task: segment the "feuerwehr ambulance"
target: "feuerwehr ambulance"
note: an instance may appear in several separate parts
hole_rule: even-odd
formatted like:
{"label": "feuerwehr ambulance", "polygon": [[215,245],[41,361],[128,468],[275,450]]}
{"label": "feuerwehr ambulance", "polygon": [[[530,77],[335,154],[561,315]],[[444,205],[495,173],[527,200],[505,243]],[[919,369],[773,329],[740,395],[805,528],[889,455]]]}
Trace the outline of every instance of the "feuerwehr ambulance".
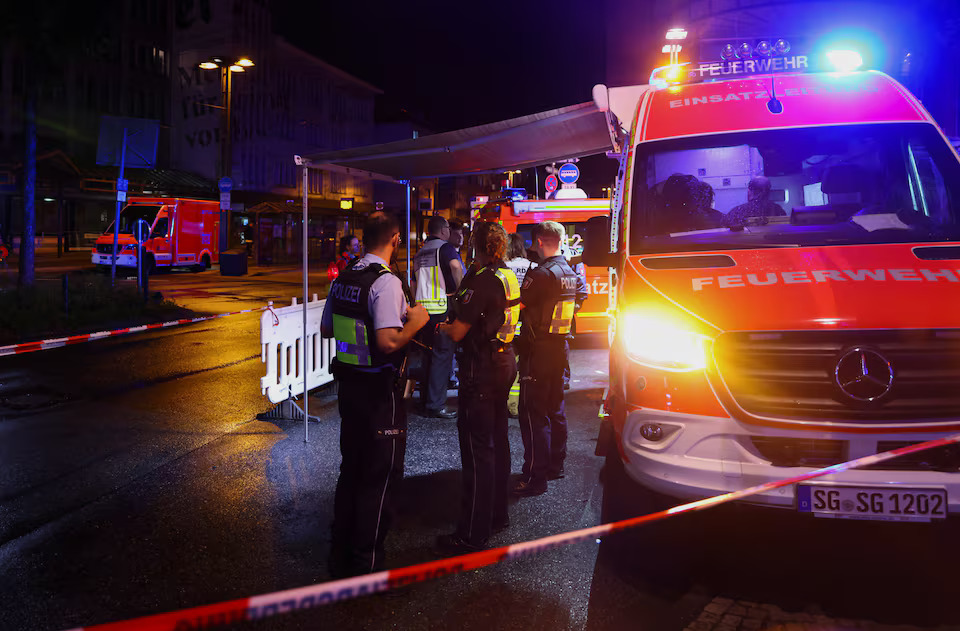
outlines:
{"label": "feuerwehr ambulance", "polygon": [[[669,66],[655,71],[648,86],[594,89],[595,101],[620,119],[621,173],[610,224],[589,225],[584,262],[611,267],[616,276],[615,329],[610,358],[608,457],[621,459],[628,475],[648,490],[683,499],[716,495],[960,431],[960,160],[918,99],[886,74],[856,69],[861,60],[857,50],[792,53],[788,41],[766,40],[717,45],[715,62]],[[752,497],[752,502],[820,516],[926,522],[960,511],[960,451],[953,445],[896,459],[873,469],[849,471]],[[831,61],[836,71],[818,71]]]}

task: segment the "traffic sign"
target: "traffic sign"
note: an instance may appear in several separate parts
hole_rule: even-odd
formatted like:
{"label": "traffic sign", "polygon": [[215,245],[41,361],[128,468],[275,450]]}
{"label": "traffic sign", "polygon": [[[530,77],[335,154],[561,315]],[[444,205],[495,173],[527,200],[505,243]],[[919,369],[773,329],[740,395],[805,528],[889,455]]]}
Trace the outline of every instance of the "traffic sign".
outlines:
{"label": "traffic sign", "polygon": [[116,190],[126,192],[129,190],[129,180],[122,178],[117,178]]}
{"label": "traffic sign", "polygon": [[221,211],[225,211],[230,210],[231,206],[231,197],[229,192],[221,192],[220,197],[220,207]]}
{"label": "traffic sign", "polygon": [[558,189],[558,179],[556,175],[552,174],[546,177],[545,182],[545,188],[548,192],[552,192]]}
{"label": "traffic sign", "polygon": [[232,179],[228,177],[221,177],[218,183],[219,189],[222,192],[220,193],[229,192],[232,190]]}
{"label": "traffic sign", "polygon": [[558,171],[558,175],[561,182],[571,184],[575,183],[578,179],[580,174],[579,168],[573,163],[566,163]]}

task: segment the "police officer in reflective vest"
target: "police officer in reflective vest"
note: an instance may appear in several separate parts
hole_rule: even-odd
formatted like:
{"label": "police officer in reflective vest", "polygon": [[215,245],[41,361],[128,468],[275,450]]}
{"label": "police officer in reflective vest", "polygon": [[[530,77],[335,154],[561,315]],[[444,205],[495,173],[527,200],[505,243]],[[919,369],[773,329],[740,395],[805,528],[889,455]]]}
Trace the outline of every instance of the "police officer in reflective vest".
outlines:
{"label": "police officer in reflective vest", "polygon": [[341,417],[340,446],[342,459],[335,497],[329,565],[331,574],[337,578],[378,571],[384,567],[384,540],[389,525],[390,497],[394,484],[402,477],[406,440],[406,416],[400,388],[403,382],[401,372],[406,346],[417,331],[428,322],[429,316],[423,306],[408,307],[400,279],[387,267],[398,247],[400,230],[397,218],[377,211],[368,217],[363,234],[365,255],[345,268],[331,286],[322,315],[321,330],[323,337],[335,337],[336,355],[331,368],[338,382],[339,413]]}
{"label": "police officer in reflective vest", "polygon": [[561,253],[561,244],[565,231],[561,224],[547,220],[536,227],[533,234],[534,248],[541,258],[541,264],[527,273],[521,289],[522,323],[519,341],[520,398],[519,411],[521,435],[524,445],[524,461],[521,478],[513,489],[514,495],[529,496],[543,494],[547,488],[547,481],[563,477],[567,435],[563,396],[564,339],[571,329],[576,300],[577,276]]}
{"label": "police officer in reflective vest", "polygon": [[512,343],[520,314],[520,290],[515,274],[503,263],[508,237],[502,226],[496,223],[477,223],[472,239],[475,255],[474,263],[461,284],[455,300],[455,319],[449,324],[442,324],[437,332],[459,343],[457,358],[461,370],[458,412],[458,429],[462,467],[462,491],[460,516],[455,533],[438,537],[436,548],[442,554],[458,554],[484,549],[491,533],[507,527],[509,520],[507,511],[511,457],[508,439],[507,399],[517,371]]}

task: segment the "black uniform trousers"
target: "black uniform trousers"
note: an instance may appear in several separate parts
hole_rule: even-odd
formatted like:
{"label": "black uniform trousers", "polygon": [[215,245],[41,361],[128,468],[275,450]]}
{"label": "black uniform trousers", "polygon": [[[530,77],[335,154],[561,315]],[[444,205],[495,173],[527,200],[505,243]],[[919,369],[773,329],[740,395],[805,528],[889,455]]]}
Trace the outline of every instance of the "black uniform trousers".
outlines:
{"label": "black uniform trousers", "polygon": [[459,353],[457,358],[460,366],[460,381],[458,415],[458,429],[462,466],[462,488],[461,509],[456,534],[467,543],[478,546],[485,546],[493,525],[506,523],[508,519],[508,489],[511,464],[511,457],[508,438],[508,420],[507,399],[517,373],[516,358],[512,347],[508,345],[499,350],[492,348],[488,351]]}
{"label": "black uniform trousers", "polygon": [[338,376],[339,397],[338,401],[341,420],[340,445],[342,460],[335,494],[331,549],[329,564],[331,574],[337,578],[384,570],[384,542],[392,515],[391,498],[395,485],[402,478],[406,443],[406,414],[401,395],[394,386],[394,370],[371,374],[345,368]]}
{"label": "black uniform trousers", "polygon": [[566,456],[567,426],[564,410],[563,381],[565,339],[561,336],[551,336],[545,339],[521,344],[519,367],[520,377],[519,422],[524,449],[523,479],[535,486],[545,485],[549,475],[561,471]]}

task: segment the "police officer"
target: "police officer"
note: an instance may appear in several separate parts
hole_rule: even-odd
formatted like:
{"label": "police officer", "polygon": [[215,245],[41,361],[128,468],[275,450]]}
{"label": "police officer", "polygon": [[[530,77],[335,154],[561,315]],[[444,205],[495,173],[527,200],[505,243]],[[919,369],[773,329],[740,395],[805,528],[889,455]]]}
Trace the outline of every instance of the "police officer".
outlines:
{"label": "police officer", "polygon": [[321,334],[336,339],[336,355],[331,368],[338,381],[339,409],[341,419],[340,446],[342,459],[335,497],[331,550],[329,564],[331,574],[337,578],[378,571],[384,567],[384,539],[388,528],[391,487],[402,477],[406,440],[406,416],[399,388],[402,384],[401,368],[407,343],[430,319],[424,307],[407,305],[400,279],[391,272],[388,265],[398,248],[400,228],[396,218],[379,211],[369,216],[363,234],[365,255],[345,268],[331,286],[322,317]]}
{"label": "police officer", "polygon": [[442,554],[458,554],[484,549],[491,533],[506,528],[509,522],[507,508],[511,456],[508,439],[507,397],[517,371],[512,343],[519,318],[520,289],[515,274],[503,263],[508,237],[501,224],[484,222],[477,225],[473,235],[475,262],[461,283],[455,302],[455,318],[452,323],[439,325],[438,334],[447,336],[459,345],[457,357],[461,373],[458,412],[458,429],[462,466],[462,495],[459,521],[455,533],[438,536],[436,548]]}
{"label": "police officer", "polygon": [[521,478],[513,489],[514,494],[520,496],[540,495],[546,491],[548,480],[562,477],[566,450],[567,431],[563,398],[563,376],[565,337],[571,330],[576,298],[577,276],[561,252],[561,245],[565,232],[564,227],[557,222],[545,221],[534,229],[534,248],[541,260],[540,265],[527,273],[521,289],[522,315],[523,322],[519,339],[520,399],[519,410],[521,435],[524,445],[524,461]]}

